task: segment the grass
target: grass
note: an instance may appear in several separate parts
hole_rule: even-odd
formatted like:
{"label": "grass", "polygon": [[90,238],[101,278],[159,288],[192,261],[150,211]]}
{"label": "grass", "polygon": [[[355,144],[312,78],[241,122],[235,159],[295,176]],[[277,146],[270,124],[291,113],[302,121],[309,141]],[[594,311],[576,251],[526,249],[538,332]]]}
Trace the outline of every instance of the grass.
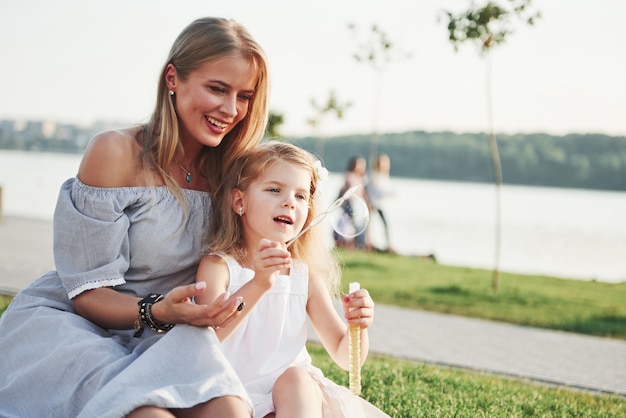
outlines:
{"label": "grass", "polygon": [[[427,259],[386,254],[338,251],[344,266],[344,283],[358,281],[369,291],[376,303],[440,312],[626,340],[626,284],[611,284],[515,274],[501,273],[501,289],[496,295],[491,289],[492,271],[444,266]],[[551,387],[524,380],[371,354],[363,369],[363,397],[393,417],[403,418],[417,417],[626,417],[626,397],[589,393],[561,387]],[[315,363],[331,380],[348,387],[348,374],[335,365],[320,345],[309,342],[308,347]],[[0,296],[0,312],[4,311],[12,298]]]}
{"label": "grass", "polygon": [[440,265],[429,259],[374,253],[339,251],[338,254],[344,265],[344,290],[350,281],[359,281],[362,287],[367,288],[376,303],[498,321],[604,337],[626,339],[626,283],[615,284],[591,281],[571,280],[542,276],[502,273],[499,293],[494,293],[491,288],[492,271]]}
{"label": "grass", "polygon": [[[477,372],[430,365],[378,355],[370,355],[362,370],[363,397],[391,416],[399,418],[420,417],[453,417],[462,418],[491,417],[572,417],[626,417],[626,399],[613,395],[599,395],[563,388],[540,385],[530,382]],[[343,386],[348,387],[348,373],[334,364],[321,345],[311,343],[307,346],[315,365],[321,369],[328,378]]]}
{"label": "grass", "polygon": [[10,303],[10,302],[12,299],[11,297],[3,295],[0,295],[0,314],[4,312]]}

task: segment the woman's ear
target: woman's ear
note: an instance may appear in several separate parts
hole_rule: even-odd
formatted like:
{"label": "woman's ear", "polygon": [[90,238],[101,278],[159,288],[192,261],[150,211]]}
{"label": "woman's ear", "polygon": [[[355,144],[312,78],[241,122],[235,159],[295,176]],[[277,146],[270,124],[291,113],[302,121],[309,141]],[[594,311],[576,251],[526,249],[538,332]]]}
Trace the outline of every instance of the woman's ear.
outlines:
{"label": "woman's ear", "polygon": [[168,90],[176,92],[176,87],[178,79],[177,76],[177,71],[174,65],[170,63],[170,64],[167,65],[165,72],[165,83]]}
{"label": "woman's ear", "polygon": [[244,212],[244,192],[240,190],[235,188],[232,192],[231,195],[232,208],[235,212],[237,215],[242,216]]}

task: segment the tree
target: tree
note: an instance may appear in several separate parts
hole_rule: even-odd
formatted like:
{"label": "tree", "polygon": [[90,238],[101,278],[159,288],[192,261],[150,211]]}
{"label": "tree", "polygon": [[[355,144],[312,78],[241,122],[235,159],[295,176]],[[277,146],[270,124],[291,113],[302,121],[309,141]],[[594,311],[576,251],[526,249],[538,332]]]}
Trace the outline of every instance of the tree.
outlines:
{"label": "tree", "polygon": [[323,159],[324,140],[319,132],[319,128],[327,114],[334,114],[338,121],[342,119],[346,110],[351,106],[351,102],[340,103],[336,96],[335,90],[331,90],[328,99],[324,105],[319,105],[315,99],[311,98],[310,103],[315,112],[315,115],[307,120],[307,124],[316,132],[317,141],[316,152],[319,158]]}
{"label": "tree", "polygon": [[279,132],[279,128],[284,122],[284,115],[280,114],[270,111],[269,116],[267,128],[265,136],[270,138],[277,139],[282,138],[282,136]]}
{"label": "tree", "polygon": [[[530,11],[531,0],[504,0],[500,1],[488,1],[484,6],[480,7],[473,5],[466,11],[456,14],[445,10],[448,22],[447,28],[450,41],[457,52],[460,44],[468,42],[478,44],[481,55],[491,58],[490,53],[495,46],[505,42],[508,36],[513,34],[511,18],[518,18],[524,23],[532,26],[540,16],[539,12]],[[502,171],[496,136],[494,131],[493,112],[493,103],[491,91],[491,63],[488,58],[486,85],[489,145],[496,188],[496,217],[495,258],[494,272],[492,286],[494,292],[498,292],[500,283],[499,265],[501,241],[501,216],[500,193],[502,178]]]}
{"label": "tree", "polygon": [[[392,43],[387,34],[375,24],[371,25],[369,36],[365,42],[360,42],[357,46],[358,51],[352,55],[357,62],[372,66],[370,67],[375,71],[376,83],[375,96],[373,100],[373,130],[370,145],[369,158],[371,163],[376,157],[378,145],[378,122],[380,114],[380,106],[383,88],[383,75],[389,63],[396,57],[409,58],[410,54],[398,50],[396,46]],[[349,23],[348,28],[355,36],[359,36],[357,26],[353,23]]]}

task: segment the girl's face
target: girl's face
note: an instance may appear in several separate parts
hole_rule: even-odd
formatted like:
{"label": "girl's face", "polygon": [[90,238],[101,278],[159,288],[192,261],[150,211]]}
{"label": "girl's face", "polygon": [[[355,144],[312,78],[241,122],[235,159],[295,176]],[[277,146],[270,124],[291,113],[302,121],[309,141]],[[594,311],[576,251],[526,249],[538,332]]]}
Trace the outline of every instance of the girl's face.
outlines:
{"label": "girl's face", "polygon": [[191,73],[186,80],[180,79],[174,66],[170,64],[166,72],[166,82],[169,89],[175,92],[176,109],[181,129],[181,137],[184,143],[190,144],[190,140],[202,145],[214,147],[219,145],[226,134],[230,132],[247,114],[249,106],[253,97],[257,76],[254,66],[242,58],[232,57],[228,57],[206,63]]}
{"label": "girl's face", "polygon": [[235,212],[239,213],[239,207],[243,206],[243,215],[242,220],[246,244],[255,247],[262,238],[285,243],[302,230],[309,212],[311,172],[307,169],[293,163],[285,162],[275,162],[266,168],[262,175],[251,184],[245,192],[235,190],[233,204]]}

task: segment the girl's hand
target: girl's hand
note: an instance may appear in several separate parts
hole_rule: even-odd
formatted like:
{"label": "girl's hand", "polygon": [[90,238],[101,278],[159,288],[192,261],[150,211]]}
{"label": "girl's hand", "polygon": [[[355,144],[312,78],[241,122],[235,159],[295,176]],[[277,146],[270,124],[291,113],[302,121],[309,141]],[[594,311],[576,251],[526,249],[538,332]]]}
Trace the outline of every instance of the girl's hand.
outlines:
{"label": "girl's hand", "polygon": [[238,316],[245,305],[240,297],[232,296],[227,292],[217,297],[212,303],[204,305],[199,305],[192,302],[191,297],[199,295],[205,291],[206,282],[199,282],[189,285],[176,287],[169,292],[162,301],[152,305],[152,314],[154,319],[161,323],[185,324],[203,327],[221,327],[228,324]]}
{"label": "girl's hand", "polygon": [[261,284],[268,289],[272,287],[275,281],[276,275],[282,270],[288,270],[291,265],[291,254],[278,242],[265,239],[261,239],[259,243],[257,252],[255,254],[253,259],[255,274],[254,280]]}
{"label": "girl's hand", "polygon": [[351,294],[342,296],[342,302],[345,318],[350,325],[357,325],[364,329],[368,328],[372,324],[374,316],[374,303],[367,290],[368,289],[359,289]]}

